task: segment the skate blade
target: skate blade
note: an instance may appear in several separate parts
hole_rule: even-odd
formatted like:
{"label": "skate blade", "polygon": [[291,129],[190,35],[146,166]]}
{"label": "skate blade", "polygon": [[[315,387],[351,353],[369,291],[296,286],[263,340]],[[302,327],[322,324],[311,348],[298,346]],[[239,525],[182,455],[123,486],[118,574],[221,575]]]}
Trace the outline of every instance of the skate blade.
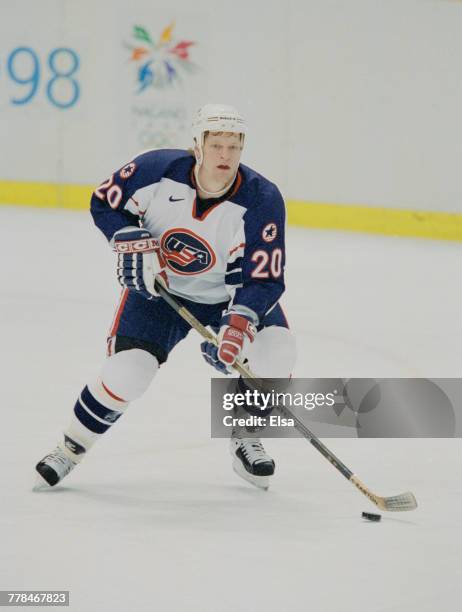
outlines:
{"label": "skate blade", "polygon": [[264,490],[268,490],[270,482],[269,479],[271,478],[268,476],[258,476],[250,474],[242,465],[238,458],[233,461],[233,469],[236,474],[254,486],[260,489]]}
{"label": "skate blade", "polygon": [[35,481],[33,485],[32,490],[34,492],[40,492],[47,491],[52,489],[51,485],[37,472],[35,472]]}

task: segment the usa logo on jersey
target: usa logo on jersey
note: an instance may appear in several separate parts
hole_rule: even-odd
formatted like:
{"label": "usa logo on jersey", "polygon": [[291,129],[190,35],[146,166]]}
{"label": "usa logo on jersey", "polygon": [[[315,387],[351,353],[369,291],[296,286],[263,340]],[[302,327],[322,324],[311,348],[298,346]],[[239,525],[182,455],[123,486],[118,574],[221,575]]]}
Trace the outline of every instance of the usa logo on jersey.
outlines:
{"label": "usa logo on jersey", "polygon": [[207,241],[190,230],[186,228],[175,228],[166,232],[161,239],[161,249],[168,267],[178,274],[185,275],[193,275],[205,272],[212,268],[216,262],[216,256],[212,248]]}

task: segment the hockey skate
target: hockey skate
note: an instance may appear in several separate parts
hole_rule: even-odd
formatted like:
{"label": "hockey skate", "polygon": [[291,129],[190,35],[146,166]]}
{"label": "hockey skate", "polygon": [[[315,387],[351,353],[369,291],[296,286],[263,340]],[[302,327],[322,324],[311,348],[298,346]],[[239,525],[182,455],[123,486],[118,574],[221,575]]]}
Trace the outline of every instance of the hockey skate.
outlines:
{"label": "hockey skate", "polygon": [[[36,484],[34,488],[37,490],[52,487],[57,484],[74,469],[78,462],[72,456],[73,453],[67,449],[68,443],[73,442],[75,448],[76,443],[67,438],[65,446],[60,444],[50,453],[38,462],[35,469],[38,474]],[[78,445],[82,449],[82,453],[86,451]]]}
{"label": "hockey skate", "polygon": [[230,452],[233,458],[233,469],[237,475],[256,487],[266,490],[268,489],[270,476],[274,474],[275,468],[275,464],[273,460],[266,452],[259,438],[244,438],[232,437],[230,441]]}

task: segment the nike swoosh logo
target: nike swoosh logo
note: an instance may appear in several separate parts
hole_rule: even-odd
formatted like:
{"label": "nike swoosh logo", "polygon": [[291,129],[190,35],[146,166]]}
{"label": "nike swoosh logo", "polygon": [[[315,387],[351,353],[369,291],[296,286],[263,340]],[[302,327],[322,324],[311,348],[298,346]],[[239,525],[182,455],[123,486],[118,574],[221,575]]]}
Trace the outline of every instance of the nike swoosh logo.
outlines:
{"label": "nike swoosh logo", "polygon": [[170,196],[169,199],[170,202],[175,202],[182,201],[186,198],[173,198],[173,196]]}

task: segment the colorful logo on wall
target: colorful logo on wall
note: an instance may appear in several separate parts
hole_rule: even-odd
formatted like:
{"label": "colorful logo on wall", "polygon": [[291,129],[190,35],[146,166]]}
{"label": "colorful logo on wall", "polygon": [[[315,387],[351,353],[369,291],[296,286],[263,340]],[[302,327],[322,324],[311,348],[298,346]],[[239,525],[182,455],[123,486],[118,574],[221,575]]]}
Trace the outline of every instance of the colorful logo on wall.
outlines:
{"label": "colorful logo on wall", "polygon": [[185,40],[175,40],[173,33],[175,23],[173,22],[161,32],[158,42],[154,40],[147,29],[138,25],[134,26],[132,33],[134,42],[126,45],[131,51],[130,60],[136,63],[137,69],[137,82],[138,86],[137,93],[139,94],[151,88],[161,89],[169,87],[182,80],[182,75],[193,72],[196,68],[190,58],[191,47],[197,43]]}

